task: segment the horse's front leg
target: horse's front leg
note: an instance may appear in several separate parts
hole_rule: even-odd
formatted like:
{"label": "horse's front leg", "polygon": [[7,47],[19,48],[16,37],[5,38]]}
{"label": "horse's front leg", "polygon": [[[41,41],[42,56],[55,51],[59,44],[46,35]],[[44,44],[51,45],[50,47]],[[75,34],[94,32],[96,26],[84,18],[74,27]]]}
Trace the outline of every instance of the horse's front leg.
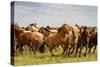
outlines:
{"label": "horse's front leg", "polygon": [[92,43],[90,41],[88,46],[89,48],[88,53],[90,54],[92,47]]}
{"label": "horse's front leg", "polygon": [[75,44],[72,48],[71,54],[73,54],[73,53],[75,49]]}
{"label": "horse's front leg", "polygon": [[63,51],[62,55],[67,54],[68,48],[68,46],[64,45],[63,47]]}
{"label": "horse's front leg", "polygon": [[32,48],[31,46],[31,48],[34,53],[35,56],[36,52],[35,48]]}
{"label": "horse's front leg", "polygon": [[78,52],[78,48],[77,46],[76,51],[74,56],[76,57],[76,56]]}
{"label": "horse's front leg", "polygon": [[75,54],[75,58],[77,54],[79,49],[79,45],[77,43]]}
{"label": "horse's front leg", "polygon": [[86,56],[88,48],[88,43],[86,46],[86,50],[84,54],[84,56]]}
{"label": "horse's front leg", "polygon": [[89,50],[88,52],[90,55],[92,47],[89,47]]}

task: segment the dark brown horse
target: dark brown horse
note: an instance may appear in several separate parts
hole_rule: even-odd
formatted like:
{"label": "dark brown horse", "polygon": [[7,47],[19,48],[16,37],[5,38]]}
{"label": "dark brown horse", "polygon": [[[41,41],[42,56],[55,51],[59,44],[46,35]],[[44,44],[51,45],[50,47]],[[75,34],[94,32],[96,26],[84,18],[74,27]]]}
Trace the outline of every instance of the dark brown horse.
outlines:
{"label": "dark brown horse", "polygon": [[91,30],[90,34],[91,32],[89,44],[88,46],[89,48],[89,52],[87,53],[90,53],[92,48],[94,47],[93,53],[95,53],[95,52],[97,45],[97,32],[95,27]]}
{"label": "dark brown horse", "polygon": [[[89,44],[89,37],[90,37],[89,31],[88,31],[88,28],[85,26],[85,27],[80,27],[80,35],[78,36],[78,42],[77,42],[76,53],[75,53],[75,57],[77,54],[79,52],[79,57],[81,57],[82,49],[85,47],[87,49],[85,50],[84,56],[86,56],[86,54],[88,49],[88,44]],[[79,50],[79,51],[78,51]]]}

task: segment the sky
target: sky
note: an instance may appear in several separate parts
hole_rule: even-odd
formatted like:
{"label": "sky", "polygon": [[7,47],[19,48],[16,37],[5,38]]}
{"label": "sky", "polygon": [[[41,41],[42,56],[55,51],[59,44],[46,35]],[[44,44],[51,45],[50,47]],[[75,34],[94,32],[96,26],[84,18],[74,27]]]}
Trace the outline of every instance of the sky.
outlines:
{"label": "sky", "polygon": [[[93,26],[97,26],[97,7],[95,6],[79,5],[63,4],[46,3],[32,2],[21,2],[18,1],[14,2],[14,21],[18,23],[19,25],[23,26],[27,26],[31,23],[37,23],[38,26],[48,26],[46,25],[53,26],[61,26],[61,25],[66,23],[67,24],[73,25],[77,24],[83,26],[81,25]],[[11,7],[13,7],[12,5]],[[13,19],[13,16],[12,17]]]}

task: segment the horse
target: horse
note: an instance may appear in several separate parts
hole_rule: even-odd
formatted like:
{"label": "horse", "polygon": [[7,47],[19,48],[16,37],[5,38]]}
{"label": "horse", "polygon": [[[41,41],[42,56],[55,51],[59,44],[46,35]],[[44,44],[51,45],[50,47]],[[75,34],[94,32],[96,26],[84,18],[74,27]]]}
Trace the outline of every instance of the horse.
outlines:
{"label": "horse", "polygon": [[88,53],[90,53],[92,48],[94,47],[93,53],[95,53],[96,48],[97,44],[97,32],[95,27],[93,27],[93,28],[90,33],[91,33],[90,37],[89,46],[88,44],[89,49]]}
{"label": "horse", "polygon": [[[44,46],[46,45],[48,47],[49,51],[51,54],[51,56],[54,56],[53,51],[52,53],[53,49],[55,49],[57,47],[61,46],[59,45],[64,46],[61,44],[65,44],[65,35],[68,34],[69,34],[70,26],[67,24],[65,24],[61,26],[58,30],[58,32],[49,34],[48,37],[46,37],[44,41],[45,45]],[[43,45],[41,46],[43,47]],[[43,50],[43,48],[41,49]]]}
{"label": "horse", "polygon": [[39,33],[43,34],[45,38],[50,34],[50,30],[44,27],[40,27],[38,31]]}
{"label": "horse", "polygon": [[65,36],[66,40],[66,45],[65,43],[63,47],[63,51],[62,56],[64,54],[68,54],[69,57],[71,53],[72,54],[73,53],[75,49],[77,44],[78,36],[79,32],[80,32],[77,26],[78,25],[73,25],[71,26],[70,27],[70,33]]}
{"label": "horse", "polygon": [[18,47],[20,52],[23,54],[23,47],[26,45],[31,48],[31,49],[34,53],[35,55],[37,49],[38,50],[39,50],[39,46],[42,44],[43,40],[43,35],[41,33],[37,32],[30,32],[32,31],[27,32],[23,31],[19,26],[14,25],[14,30],[15,36],[17,40],[17,47]]}
{"label": "horse", "polygon": [[18,34],[22,33],[24,31],[19,27],[18,23],[11,22],[11,54],[13,57],[16,51],[17,51],[18,45]]}
{"label": "horse", "polygon": [[[76,53],[75,53],[75,56],[77,55],[78,51],[79,50],[79,57],[81,57],[81,53],[83,48],[85,47],[87,49],[85,50],[84,56],[86,56],[87,53],[87,50],[88,50],[89,38],[90,37],[90,34],[89,34],[88,27],[85,26],[85,27],[82,26],[82,27],[80,27],[80,33],[78,37],[78,41],[77,41]],[[80,50],[79,49],[80,49]]]}
{"label": "horse", "polygon": [[32,23],[28,25],[25,30],[32,31],[30,32],[38,31],[39,30],[37,26],[36,27],[36,23],[32,24],[34,23]]}
{"label": "horse", "polygon": [[70,33],[65,36],[66,44],[64,44],[63,49],[63,53],[61,54],[68,54],[69,57],[71,52],[71,54],[72,54],[75,48],[76,44],[76,33],[72,27],[71,26]]}

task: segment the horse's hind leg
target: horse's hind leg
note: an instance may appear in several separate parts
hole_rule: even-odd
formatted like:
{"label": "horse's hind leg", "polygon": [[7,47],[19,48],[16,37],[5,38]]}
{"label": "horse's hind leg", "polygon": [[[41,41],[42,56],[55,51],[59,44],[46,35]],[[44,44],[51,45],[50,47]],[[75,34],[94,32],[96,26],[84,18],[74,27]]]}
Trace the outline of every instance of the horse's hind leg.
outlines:
{"label": "horse's hind leg", "polygon": [[84,56],[86,56],[88,48],[87,44],[86,46],[86,50],[84,54]]}
{"label": "horse's hind leg", "polygon": [[23,54],[23,46],[20,46],[19,48],[20,54],[24,55]]}
{"label": "horse's hind leg", "polygon": [[81,53],[82,53],[83,46],[80,46],[79,57],[81,57]]}
{"label": "horse's hind leg", "polygon": [[51,56],[54,56],[53,51],[52,53],[53,49],[54,48],[50,48],[49,50],[51,54]]}
{"label": "horse's hind leg", "polygon": [[96,49],[96,44],[94,47],[93,55],[95,53]]}
{"label": "horse's hind leg", "polygon": [[68,48],[69,47],[65,46],[63,47],[63,51],[62,55],[67,54]]}

